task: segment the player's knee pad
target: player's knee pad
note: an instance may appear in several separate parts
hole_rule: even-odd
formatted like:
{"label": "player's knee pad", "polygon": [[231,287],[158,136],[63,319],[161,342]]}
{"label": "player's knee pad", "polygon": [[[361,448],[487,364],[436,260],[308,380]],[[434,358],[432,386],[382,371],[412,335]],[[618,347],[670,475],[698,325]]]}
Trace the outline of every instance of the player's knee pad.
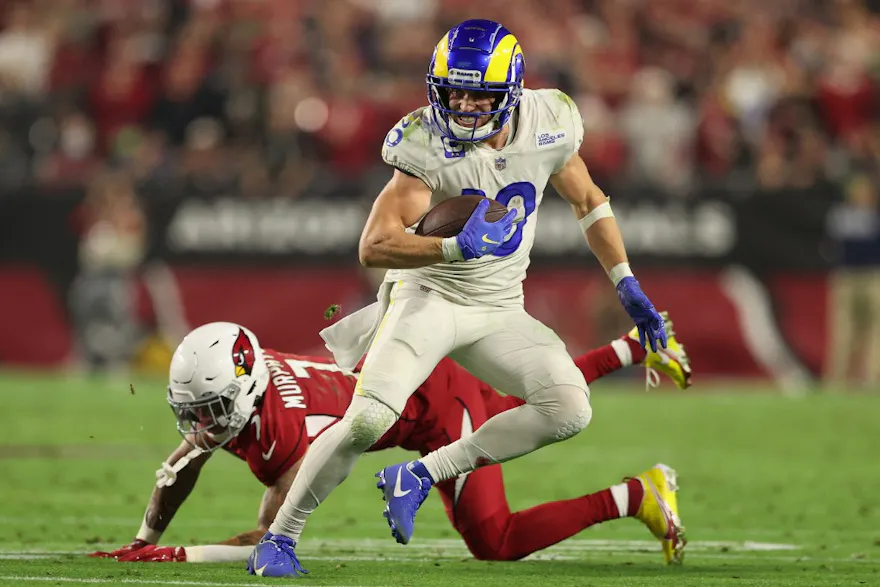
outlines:
{"label": "player's knee pad", "polygon": [[361,452],[365,452],[379,440],[398,420],[398,414],[388,406],[372,398],[355,395],[344,417],[349,423],[351,434],[351,442],[353,447]]}
{"label": "player's knee pad", "polygon": [[553,438],[557,441],[568,439],[587,427],[592,417],[592,410],[587,390],[573,385],[559,385],[536,392],[527,398],[527,402],[549,419],[553,428]]}

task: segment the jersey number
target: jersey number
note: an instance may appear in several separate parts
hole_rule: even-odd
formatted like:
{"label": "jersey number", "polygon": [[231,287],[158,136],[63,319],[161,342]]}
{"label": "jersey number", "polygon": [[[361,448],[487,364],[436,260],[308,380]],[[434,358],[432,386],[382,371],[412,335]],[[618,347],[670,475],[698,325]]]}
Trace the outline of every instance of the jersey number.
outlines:
{"label": "jersey number", "polygon": [[299,360],[289,359],[284,360],[290,367],[296,378],[310,378],[311,376],[307,369],[313,369],[317,371],[337,372],[341,373],[345,376],[355,377],[354,373],[350,370],[344,369],[333,363],[325,363]]}
{"label": "jersey number", "polygon": [[[316,371],[331,372],[337,372],[349,377],[355,377],[355,375],[351,370],[344,369],[333,363],[323,363],[308,361],[289,359],[284,360],[290,367],[292,371],[297,378],[310,378],[311,376],[307,369],[312,369]],[[314,439],[320,433],[327,428],[337,422],[340,419],[334,416],[315,414],[310,414],[305,417],[305,423],[307,435],[310,439]]]}
{"label": "jersey number", "polygon": [[[536,198],[537,194],[535,186],[528,182],[515,182],[501,189],[496,195],[495,200],[507,207],[517,210],[517,215],[514,220],[513,231],[503,244],[496,249],[494,255],[501,257],[509,255],[518,249],[522,241],[523,231],[529,217],[536,210]],[[486,197],[486,193],[482,190],[473,188],[464,188],[460,195],[478,195]]]}

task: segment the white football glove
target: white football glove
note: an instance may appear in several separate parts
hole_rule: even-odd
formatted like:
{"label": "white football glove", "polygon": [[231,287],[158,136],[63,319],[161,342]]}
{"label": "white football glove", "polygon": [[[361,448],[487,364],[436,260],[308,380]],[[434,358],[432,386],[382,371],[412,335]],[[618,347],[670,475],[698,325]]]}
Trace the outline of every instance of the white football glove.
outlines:
{"label": "white football glove", "polygon": [[172,465],[170,465],[166,462],[162,462],[161,467],[155,473],[157,481],[155,485],[159,488],[173,485],[176,481],[178,472],[188,465],[191,460],[203,452],[201,448],[194,448]]}

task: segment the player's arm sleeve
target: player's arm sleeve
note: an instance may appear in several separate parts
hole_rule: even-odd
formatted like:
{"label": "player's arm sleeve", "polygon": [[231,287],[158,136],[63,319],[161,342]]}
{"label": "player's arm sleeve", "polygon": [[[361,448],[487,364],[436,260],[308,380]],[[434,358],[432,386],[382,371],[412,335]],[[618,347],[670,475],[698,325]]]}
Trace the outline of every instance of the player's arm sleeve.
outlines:
{"label": "player's arm sleeve", "polygon": [[423,182],[432,190],[436,189],[436,181],[427,168],[428,152],[425,133],[422,127],[423,122],[413,113],[404,118],[387,133],[382,148],[382,157],[385,162],[405,174],[419,179]]}
{"label": "player's arm sleeve", "polygon": [[553,90],[554,98],[560,102],[558,114],[558,119],[561,127],[568,135],[570,132],[571,140],[564,142],[561,149],[559,161],[553,172],[554,174],[560,171],[574,154],[578,153],[583,142],[584,138],[584,122],[577,105],[572,98],[565,93],[559,90]]}
{"label": "player's arm sleeve", "polygon": [[251,545],[243,546],[219,545],[197,545],[184,547],[186,554],[186,562],[191,563],[217,563],[240,562],[246,561],[255,548]]}

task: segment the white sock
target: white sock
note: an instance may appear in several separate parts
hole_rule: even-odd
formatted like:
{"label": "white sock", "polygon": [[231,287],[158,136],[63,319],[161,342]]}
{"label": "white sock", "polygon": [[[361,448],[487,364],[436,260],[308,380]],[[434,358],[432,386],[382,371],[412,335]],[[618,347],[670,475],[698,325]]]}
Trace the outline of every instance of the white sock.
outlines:
{"label": "white sock", "polygon": [[619,517],[626,517],[629,510],[629,489],[627,483],[623,483],[614,485],[609,488],[616,505],[618,509]]}
{"label": "white sock", "polygon": [[632,353],[628,343],[624,340],[620,339],[616,339],[610,343],[617,355],[621,363],[622,367],[630,367],[633,363]]}
{"label": "white sock", "polygon": [[299,540],[308,517],[348,475],[361,454],[373,444],[395,423],[397,416],[390,408],[372,399],[356,395],[342,420],[322,433],[309,448],[285,500],[269,528],[271,534],[281,534],[295,541]]}
{"label": "white sock", "polygon": [[188,563],[219,562],[242,562],[246,561],[255,548],[254,546],[202,545],[198,546],[189,546],[185,547],[186,554]]}
{"label": "white sock", "polygon": [[351,422],[343,419],[323,433],[309,448],[285,500],[269,528],[271,534],[281,534],[298,542],[308,517],[318,506],[348,475],[361,453],[352,447],[351,438]]}

